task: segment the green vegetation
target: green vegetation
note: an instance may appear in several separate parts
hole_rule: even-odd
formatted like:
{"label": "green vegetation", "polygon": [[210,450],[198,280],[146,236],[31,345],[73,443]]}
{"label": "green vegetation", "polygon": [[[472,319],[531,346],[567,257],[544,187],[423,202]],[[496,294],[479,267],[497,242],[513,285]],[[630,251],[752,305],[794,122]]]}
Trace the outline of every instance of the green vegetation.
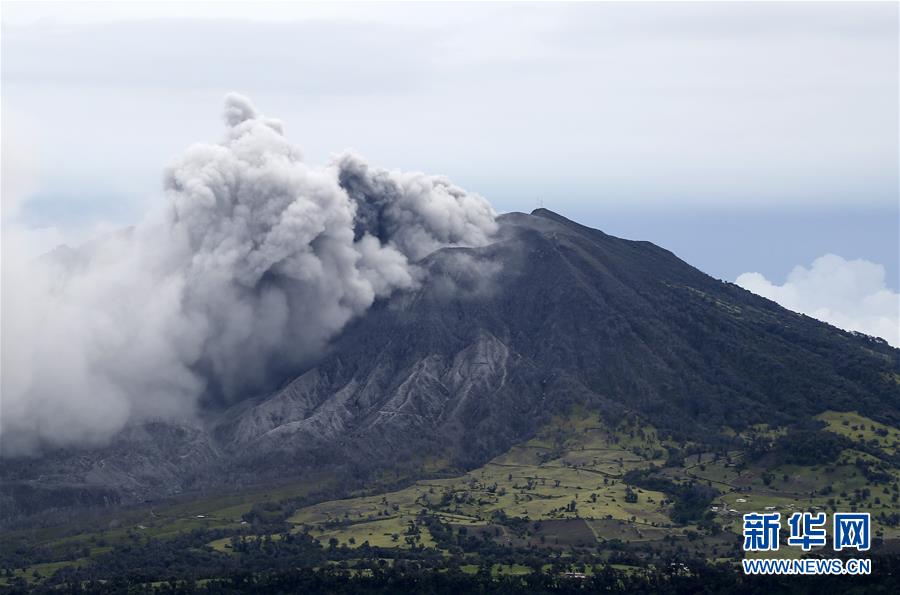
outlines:
{"label": "green vegetation", "polygon": [[[613,418],[575,407],[568,415],[554,417],[532,438],[470,472],[458,476],[421,479],[398,489],[343,496],[311,478],[308,482],[266,490],[125,511],[104,524],[4,534],[1,585],[41,587],[102,577],[129,576],[139,584],[217,579],[239,569],[253,573],[300,568],[343,573],[345,577],[370,578],[395,567],[401,574],[414,567],[502,581],[542,574],[578,573],[593,578],[599,571],[641,575],[669,560],[690,561],[689,566],[735,563],[740,557],[741,514],[775,509],[785,516],[800,510],[863,510],[873,513],[875,549],[900,544],[900,467],[896,450],[900,431],[852,412],[829,411],[793,427],[758,426],[725,431],[705,444],[674,441],[631,413]],[[797,556],[800,552],[784,547],[781,555]]]}
{"label": "green vegetation", "polygon": [[[585,528],[584,520],[615,520],[651,527],[671,526],[664,492],[634,489],[622,480],[627,471],[646,468],[663,461],[665,451],[654,430],[625,422],[615,429],[601,423],[595,414],[578,413],[565,418],[556,418],[533,439],[465,475],[447,479],[422,480],[404,489],[384,494],[327,502],[300,509],[287,520],[299,530],[308,530],[314,535],[338,539],[339,544],[357,547],[368,540],[369,544],[404,547],[429,543],[427,529],[414,540],[390,538],[404,535],[423,511],[456,529],[488,528],[512,543],[537,534],[545,539],[560,539],[558,533],[526,525],[555,520],[563,537],[572,532],[569,525]],[[582,532],[593,541],[592,533],[586,529]]]}
{"label": "green vegetation", "polygon": [[[887,454],[892,455],[896,453],[900,447],[900,431],[896,428],[877,422],[860,415],[856,412],[843,413],[832,411],[827,411],[815,417],[816,419],[825,422],[828,430],[844,437],[854,442],[862,443],[882,451]],[[900,376],[895,375],[899,380]]]}

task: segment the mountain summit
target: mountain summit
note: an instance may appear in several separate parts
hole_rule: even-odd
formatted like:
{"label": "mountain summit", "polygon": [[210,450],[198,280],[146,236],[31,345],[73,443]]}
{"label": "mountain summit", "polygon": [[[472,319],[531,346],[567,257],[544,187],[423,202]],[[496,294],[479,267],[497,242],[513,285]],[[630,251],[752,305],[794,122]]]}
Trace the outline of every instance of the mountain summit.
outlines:
{"label": "mountain summit", "polygon": [[138,501],[190,490],[263,483],[322,469],[361,478],[383,470],[468,469],[528,438],[553,415],[578,405],[614,416],[635,412],[669,435],[709,444],[727,440],[729,430],[759,423],[791,425],[826,410],[853,410],[896,426],[900,421],[900,352],[879,339],[841,331],[702,273],[653,243],[620,239],[578,224],[546,209],[501,215],[494,241],[486,246],[442,248],[418,262],[427,272],[420,286],[377,301],[367,313],[348,325],[314,364],[276,390],[228,405],[210,402],[201,419],[177,424],[159,422],[128,427],[110,445],[92,450],[45,453],[40,459],[3,461],[3,511],[6,518],[72,505]]}

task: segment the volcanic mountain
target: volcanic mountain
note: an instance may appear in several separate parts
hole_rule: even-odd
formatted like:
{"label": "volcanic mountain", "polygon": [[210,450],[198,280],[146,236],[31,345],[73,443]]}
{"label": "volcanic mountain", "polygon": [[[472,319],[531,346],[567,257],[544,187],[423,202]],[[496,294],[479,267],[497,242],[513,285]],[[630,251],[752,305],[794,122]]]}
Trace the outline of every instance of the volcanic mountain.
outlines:
{"label": "volcanic mountain", "polygon": [[653,243],[620,239],[578,224],[543,208],[529,214],[511,213],[498,217],[499,231],[490,245],[474,248],[443,248],[418,263],[428,271],[421,286],[377,302],[368,312],[347,326],[318,360],[275,390],[226,406],[210,401],[201,419],[181,423],[157,422],[128,427],[110,445],[93,450],[48,452],[39,458],[2,461],[2,511],[7,520],[53,508],[146,500],[182,492],[265,483],[315,472],[360,478],[387,470],[415,470],[437,460],[444,469],[469,469],[531,436],[551,415],[577,405],[611,415],[636,413],[670,436],[713,444],[726,438],[728,431],[759,423],[792,425],[827,409],[853,410],[896,427],[900,422],[900,352],[879,339],[842,331],[704,274]]}

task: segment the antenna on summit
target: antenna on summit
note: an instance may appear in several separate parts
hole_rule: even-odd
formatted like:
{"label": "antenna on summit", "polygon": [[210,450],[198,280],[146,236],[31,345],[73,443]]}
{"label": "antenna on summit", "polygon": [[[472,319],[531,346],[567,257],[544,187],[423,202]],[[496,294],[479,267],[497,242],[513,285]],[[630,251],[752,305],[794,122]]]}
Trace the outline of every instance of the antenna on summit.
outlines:
{"label": "antenna on summit", "polygon": [[544,208],[544,203],[543,198],[538,198],[537,202],[538,204],[538,208]]}

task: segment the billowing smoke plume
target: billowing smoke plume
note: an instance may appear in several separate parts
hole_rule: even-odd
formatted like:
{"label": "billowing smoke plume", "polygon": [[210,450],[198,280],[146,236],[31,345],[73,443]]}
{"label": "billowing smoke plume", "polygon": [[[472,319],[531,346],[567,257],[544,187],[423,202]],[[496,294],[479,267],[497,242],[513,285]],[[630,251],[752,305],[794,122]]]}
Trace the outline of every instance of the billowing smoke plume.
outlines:
{"label": "billowing smoke plume", "polygon": [[225,121],[229,128],[223,143],[193,145],[165,174],[166,207],[130,229],[74,249],[61,248],[35,262],[3,256],[2,397],[0,436],[4,455],[27,453],[39,447],[102,443],[128,423],[153,418],[184,418],[192,416],[202,398],[237,399],[263,389],[274,379],[316,356],[349,320],[364,313],[376,298],[418,285],[424,272],[414,263],[444,245],[484,245],[497,228],[488,202],[451,184],[446,178],[372,168],[356,155],[342,156],[323,169],[304,165],[299,150],[285,139],[280,122],[259,116],[247,99],[233,94],[226,98]]}

